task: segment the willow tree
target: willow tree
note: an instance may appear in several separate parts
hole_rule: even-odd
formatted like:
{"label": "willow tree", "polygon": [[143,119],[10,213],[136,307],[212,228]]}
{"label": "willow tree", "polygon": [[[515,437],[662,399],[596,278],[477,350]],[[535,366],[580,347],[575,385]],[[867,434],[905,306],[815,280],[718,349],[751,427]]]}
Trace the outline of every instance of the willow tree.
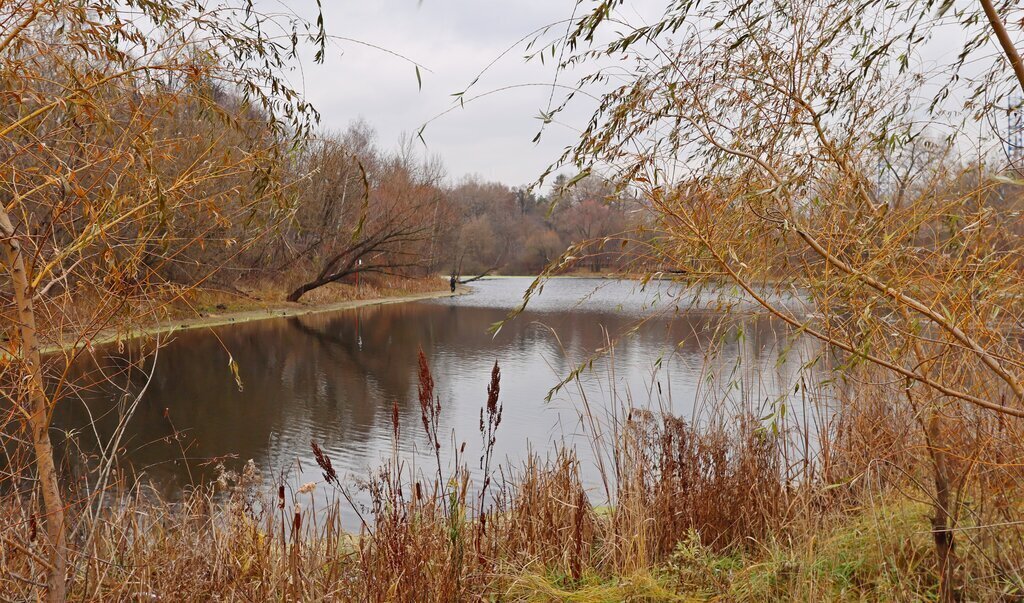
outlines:
{"label": "willow tree", "polygon": [[[41,516],[44,527],[43,550],[32,575],[20,578],[30,588],[43,573],[47,600],[64,600],[68,576],[67,541],[70,530],[50,438],[50,423],[56,403],[66,393],[68,368],[102,331],[122,331],[139,322],[141,313],[155,311],[173,290],[165,274],[190,246],[239,245],[224,235],[227,225],[260,212],[271,216],[285,204],[279,168],[289,144],[302,138],[318,117],[281,76],[302,41],[323,46],[324,31],[287,15],[266,16],[244,1],[207,7],[203,3],[169,0],[147,2],[14,0],[0,6],[0,154],[0,239],[7,292],[0,300],[6,335],[2,361],[5,432],[12,428],[27,436],[8,436],[6,443],[30,442],[40,513],[26,513],[25,522]],[[8,541],[20,537],[10,524],[4,536]],[[225,93],[237,101],[225,105]]]}
{"label": "willow tree", "polygon": [[[562,161],[582,173],[602,172],[623,187],[640,192],[650,210],[650,234],[635,242],[645,250],[647,276],[684,271],[695,285],[719,290],[738,288],[798,334],[821,339],[846,376],[895,383],[890,406],[909,405],[908,420],[919,420],[932,476],[933,525],[943,601],[955,598],[954,522],[970,509],[954,500],[978,467],[1004,468],[1008,483],[985,482],[991,496],[1007,495],[1019,486],[1011,469],[1022,457],[1018,437],[1024,414],[1024,349],[1016,332],[1024,319],[1024,258],[1016,230],[1020,219],[1019,182],[988,120],[1002,121],[1014,92],[1024,87],[1024,71],[1013,41],[1020,31],[1007,32],[1011,3],[846,1],[812,0],[674,2],[653,22],[635,26],[617,12],[623,1],[606,0],[587,10],[564,37],[539,52],[562,53],[562,69],[591,69],[579,84],[583,90],[603,92],[594,116]],[[949,35],[964,39],[961,51],[947,60]],[[582,248],[574,248],[561,261],[580,259]],[[793,307],[793,291],[805,306]]]}

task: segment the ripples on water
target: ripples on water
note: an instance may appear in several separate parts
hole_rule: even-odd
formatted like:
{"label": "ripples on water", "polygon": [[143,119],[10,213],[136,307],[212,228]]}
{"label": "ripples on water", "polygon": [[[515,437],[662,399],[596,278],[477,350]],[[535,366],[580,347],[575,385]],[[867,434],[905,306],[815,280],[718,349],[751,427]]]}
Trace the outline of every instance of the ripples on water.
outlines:
{"label": "ripples on water", "polygon": [[[593,279],[553,279],[522,313],[493,336],[488,330],[519,305],[530,278],[496,278],[473,283],[473,293],[459,297],[268,320],[204,330],[181,332],[160,350],[153,375],[123,441],[123,460],[172,498],[191,483],[214,478],[213,458],[237,469],[249,458],[273,481],[283,474],[298,483],[322,479],[311,453],[310,440],[320,442],[344,481],[361,477],[393,454],[392,405],[398,401],[401,427],[399,456],[428,470],[434,463],[423,433],[417,397],[416,357],[420,347],[428,358],[441,401],[441,430],[458,446],[465,441],[469,460],[480,456],[479,418],[492,365],[498,360],[502,370],[501,392],[504,414],[497,436],[496,458],[518,464],[530,449],[545,454],[561,441],[577,444],[587,484],[598,485],[593,451],[578,415],[584,395],[605,423],[611,420],[609,410],[627,403],[690,417],[724,391],[736,399],[771,401],[789,389],[799,364],[809,358],[813,345],[803,340],[794,345],[775,322],[754,315],[723,325],[717,298],[698,299],[679,287],[657,282],[642,290],[634,282]],[[108,383],[62,403],[56,426],[77,432],[78,446],[87,453],[113,433],[119,390]],[[105,374],[127,364],[126,356],[109,347],[98,359],[79,368],[78,380],[95,380],[101,366]],[[611,356],[598,356],[589,370],[545,403],[549,390],[608,343],[608,338],[617,340]],[[132,371],[127,390],[138,393],[147,378],[145,371]],[[241,392],[228,366],[229,356],[237,362],[243,387]],[[721,352],[708,364],[705,353],[717,344]],[[713,386],[742,381],[742,389]],[[619,337],[647,318],[635,333]]]}

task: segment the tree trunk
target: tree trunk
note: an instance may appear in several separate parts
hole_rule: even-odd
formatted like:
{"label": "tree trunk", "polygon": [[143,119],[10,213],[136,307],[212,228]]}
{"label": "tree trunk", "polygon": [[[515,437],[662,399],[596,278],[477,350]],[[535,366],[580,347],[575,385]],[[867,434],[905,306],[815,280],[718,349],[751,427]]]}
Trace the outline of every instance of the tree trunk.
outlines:
{"label": "tree trunk", "polygon": [[306,293],[330,283],[335,282],[351,274],[357,274],[361,270],[345,270],[345,271],[311,281],[300,286],[291,292],[285,299],[289,302],[298,302],[301,297]]}
{"label": "tree trunk", "polygon": [[932,532],[936,550],[939,574],[939,603],[951,603],[957,600],[957,591],[954,574],[955,566],[955,551],[950,510],[951,506],[950,495],[951,491],[949,471],[943,442],[942,421],[938,411],[933,409],[928,420],[928,442],[934,466],[934,478],[936,490],[935,514],[932,518]]}
{"label": "tree trunk", "polygon": [[0,204],[0,236],[14,291],[18,324],[13,326],[20,338],[20,346],[12,347],[12,352],[19,353],[27,377],[24,381],[28,396],[28,407],[19,410],[27,424],[34,447],[37,477],[42,493],[45,529],[51,567],[47,568],[47,601],[60,602],[65,600],[66,561],[64,506],[61,497],[51,442],[49,436],[50,406],[44,387],[39,344],[37,338],[33,302],[21,246],[15,235],[13,226],[6,212]]}
{"label": "tree trunk", "polygon": [[[939,576],[939,595],[938,599],[940,603],[951,603],[957,600],[957,590],[955,582],[955,562],[954,533],[952,529],[950,473],[946,455],[944,426],[942,417],[933,398],[926,401],[929,406],[927,413],[927,421],[921,421],[928,450],[933,463],[933,476],[936,492],[933,507],[935,514],[931,519]],[[912,345],[916,359],[924,371],[928,357],[919,339],[914,339]],[[910,384],[907,385],[906,394],[911,405],[917,412]],[[903,318],[909,323],[911,319],[910,313],[905,306],[901,306],[900,311]]]}
{"label": "tree trunk", "polygon": [[286,301],[291,302],[298,302],[302,295],[316,287],[311,284],[306,284],[299,287],[294,290],[286,297]]}
{"label": "tree trunk", "polygon": [[463,279],[455,278],[455,282],[458,284],[468,284],[482,279],[488,276],[498,268],[498,265],[493,267],[489,268],[477,275],[467,279]]}

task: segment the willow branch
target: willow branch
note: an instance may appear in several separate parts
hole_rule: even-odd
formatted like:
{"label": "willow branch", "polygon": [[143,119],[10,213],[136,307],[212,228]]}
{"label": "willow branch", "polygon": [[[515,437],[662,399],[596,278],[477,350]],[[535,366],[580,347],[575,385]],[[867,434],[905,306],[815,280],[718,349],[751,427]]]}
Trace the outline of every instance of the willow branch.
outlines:
{"label": "willow branch", "polygon": [[1004,24],[994,6],[991,0],[981,0],[984,11],[1004,53],[1009,61],[1020,86],[1024,91],[1024,63],[1008,33]]}

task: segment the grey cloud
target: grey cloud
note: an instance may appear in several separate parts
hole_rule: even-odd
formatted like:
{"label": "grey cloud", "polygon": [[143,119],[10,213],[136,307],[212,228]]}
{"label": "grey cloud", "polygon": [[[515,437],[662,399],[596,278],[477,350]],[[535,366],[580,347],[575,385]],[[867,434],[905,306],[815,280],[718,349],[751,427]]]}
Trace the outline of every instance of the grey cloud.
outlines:
{"label": "grey cloud", "polygon": [[[362,117],[374,126],[384,147],[397,143],[400,133],[414,132],[425,122],[454,106],[453,93],[463,90],[485,66],[522,37],[543,26],[571,16],[575,0],[531,0],[513,3],[463,0],[389,0],[378,2],[325,2],[324,13],[329,33],[379,46],[425,65],[422,91],[418,87],[413,65],[389,53],[349,41],[334,42],[323,65],[313,64],[310,52],[302,62],[302,71],[291,78],[322,113],[324,128],[343,129],[351,120]],[[550,127],[539,145],[531,142],[541,124],[535,117],[547,105],[551,89],[545,85],[513,88],[470,103],[431,122],[425,133],[429,152],[441,157],[453,179],[469,172],[511,184],[529,183],[573,141],[573,131],[559,126]],[[525,48],[517,48],[491,67],[472,91],[478,94],[503,87],[551,83],[553,74],[551,64],[524,63]],[[589,115],[582,106],[566,113],[562,118],[580,125]]]}

